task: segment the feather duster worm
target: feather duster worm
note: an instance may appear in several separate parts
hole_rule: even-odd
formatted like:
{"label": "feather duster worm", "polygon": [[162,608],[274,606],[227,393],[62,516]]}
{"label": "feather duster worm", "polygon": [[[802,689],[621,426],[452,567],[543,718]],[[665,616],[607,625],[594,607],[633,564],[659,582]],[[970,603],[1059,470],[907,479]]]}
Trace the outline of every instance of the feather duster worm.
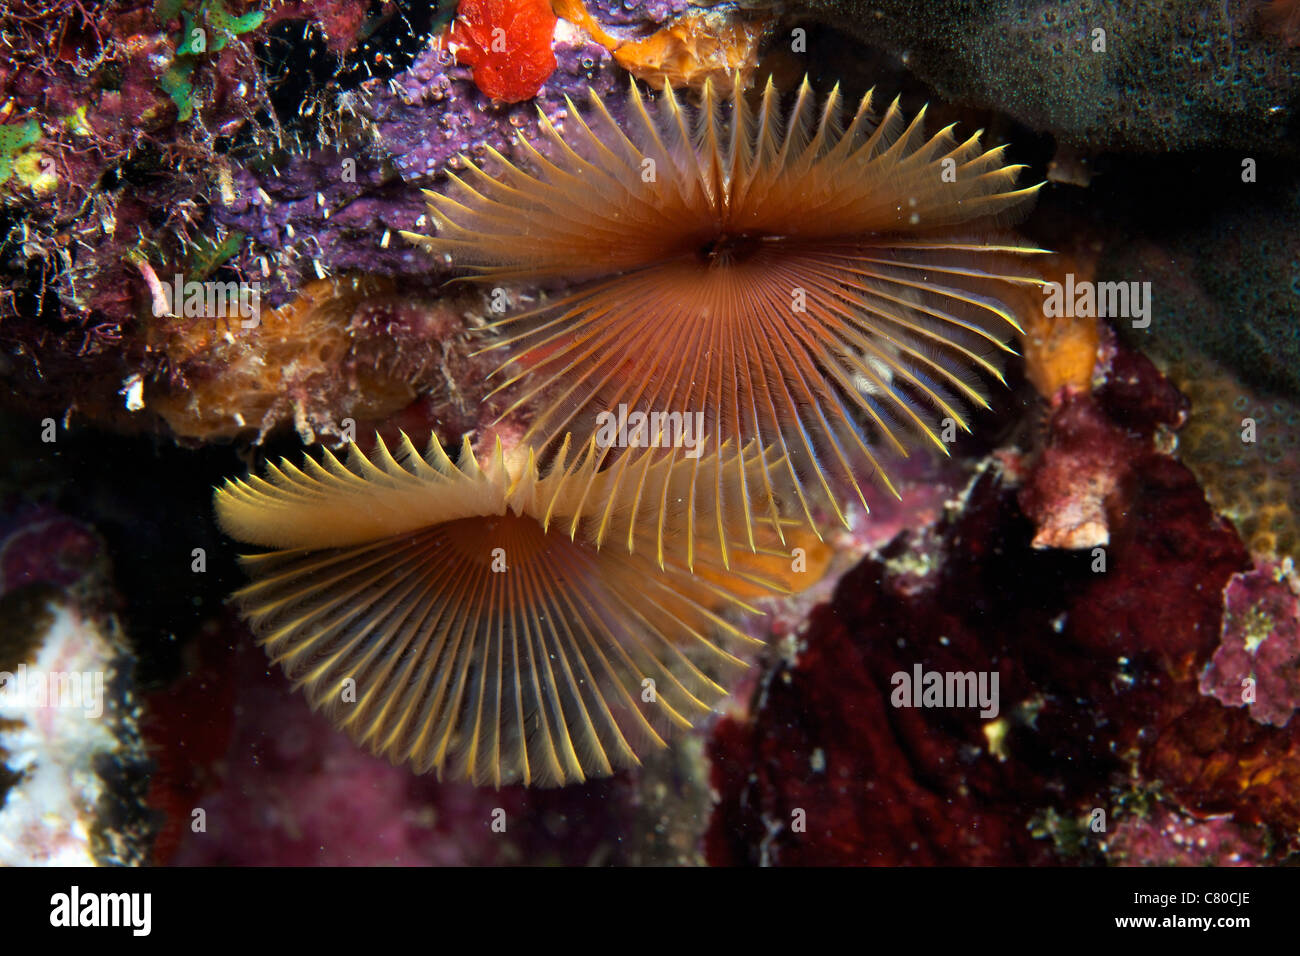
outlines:
{"label": "feather duster worm", "polygon": [[[507,387],[520,387],[516,407],[540,397],[542,407],[525,439],[543,454],[565,434],[593,435],[602,414],[623,406],[644,412],[702,414],[716,440],[774,448],[801,519],[816,529],[817,499],[844,521],[842,490],[851,489],[866,506],[858,475],[873,474],[894,493],[877,451],[882,444],[905,456],[909,437],[920,437],[947,451],[937,426],[945,417],[965,429],[964,405],[988,406],[971,373],[1001,378],[993,358],[1019,324],[1001,297],[1015,283],[1042,284],[1027,269],[1024,256],[1040,251],[988,234],[1030,200],[1038,187],[1015,188],[1019,167],[1004,164],[1002,149],[983,150],[976,135],[958,142],[949,127],[927,138],[923,112],[906,122],[897,100],[873,123],[869,92],[845,124],[837,86],[819,110],[806,79],[786,119],[771,81],[753,109],[739,88],[725,102],[707,84],[698,110],[682,105],[670,90],[649,102],[632,86],[624,128],[593,92],[590,122],[573,107],[566,136],[543,117],[544,144],[521,141],[526,169],[494,152],[491,172],[469,161],[446,194],[428,193],[437,236],[406,235],[484,282],[564,283],[572,290],[540,307],[495,323],[502,337],[490,347],[512,349]],[[772,471],[761,468],[755,485],[739,469],[718,482],[711,506],[723,511],[743,501],[750,535],[755,501],[776,501]]]}
{"label": "feather duster worm", "polygon": [[[651,503],[631,501],[607,487],[613,473],[596,471],[593,445],[566,468],[567,443],[551,473],[540,479],[534,458],[510,465],[499,444],[487,467],[479,466],[467,439],[456,464],[433,439],[422,456],[404,435],[394,454],[380,441],[369,459],[352,446],[345,464],[326,450],[322,463],[268,465],[266,477],[229,481],[216,492],[216,512],[227,534],[271,551],[242,559],[253,582],[235,595],[269,655],[332,721],[369,749],[415,769],[484,784],[564,785],[635,764],[646,746],[661,746],[670,727],[688,727],[726,692],[710,672],[741,664],[716,638],[756,644],[722,615],[726,608],[754,609],[744,597],[784,590],[794,580],[789,556],[766,545],[725,567],[714,549],[698,546],[673,514],[658,521],[658,545],[635,540],[649,523],[636,516]],[[601,525],[629,533],[629,549],[597,549],[580,521],[564,533],[550,526],[551,517],[573,514],[589,494],[605,502]],[[660,481],[678,500],[696,478],[718,468],[719,456],[707,456],[692,473],[659,459],[647,467],[674,471]],[[688,549],[697,570],[685,569]]]}

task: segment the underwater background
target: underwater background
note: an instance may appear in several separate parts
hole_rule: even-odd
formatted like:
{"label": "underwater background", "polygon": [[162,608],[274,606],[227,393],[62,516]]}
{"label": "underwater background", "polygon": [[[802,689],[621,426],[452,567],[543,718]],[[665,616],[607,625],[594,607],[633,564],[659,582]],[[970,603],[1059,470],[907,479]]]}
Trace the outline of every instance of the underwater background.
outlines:
{"label": "underwater background", "polygon": [[[1300,853],[1300,191],[1300,4],[1290,0],[994,2],[583,0],[0,0],[0,865],[1277,865]],[[635,405],[700,417],[705,453],[626,436],[610,455],[591,422]]]}

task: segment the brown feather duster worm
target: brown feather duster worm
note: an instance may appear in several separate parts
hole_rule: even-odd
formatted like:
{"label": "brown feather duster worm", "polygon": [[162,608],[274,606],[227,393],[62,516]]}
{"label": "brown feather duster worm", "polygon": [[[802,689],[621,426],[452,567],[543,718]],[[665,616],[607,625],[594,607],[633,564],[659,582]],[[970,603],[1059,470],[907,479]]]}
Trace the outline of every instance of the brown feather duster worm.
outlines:
{"label": "brown feather duster worm", "polygon": [[[770,81],[753,108],[738,84],[728,101],[706,86],[698,109],[680,103],[670,88],[649,102],[632,85],[625,125],[616,121],[593,91],[589,121],[570,103],[570,120],[563,134],[542,116],[543,144],[521,140],[523,166],[492,152],[492,170],[468,161],[445,194],[427,193],[438,233],[409,237],[485,283],[562,284],[569,290],[529,311],[497,321],[494,347],[511,350],[501,388],[518,389],[513,408],[540,398],[540,410],[525,439],[543,456],[567,434],[596,435],[604,414],[623,408],[650,413],[700,413],[716,441],[774,449],[794,514],[816,529],[819,501],[842,521],[846,490],[866,504],[858,477],[871,474],[892,492],[879,449],[905,455],[913,436],[944,449],[941,422],[967,429],[963,408],[987,403],[977,379],[1000,376],[995,358],[1018,323],[1002,297],[1017,284],[1039,284],[1025,258],[1039,251],[993,232],[1030,201],[1038,187],[1016,188],[1019,166],[1005,165],[1002,148],[983,150],[976,135],[959,142],[949,128],[927,137],[923,111],[908,122],[896,101],[873,123],[869,92],[846,123],[837,86],[819,109],[806,79],[788,112]],[[745,544],[763,503],[783,503],[773,469],[760,469],[752,484],[742,468],[720,478],[702,510],[744,507]]]}
{"label": "brown feather duster worm", "polygon": [[[696,542],[678,503],[728,459],[742,472],[761,466],[755,454],[706,455],[688,469],[661,458],[637,460],[667,492],[664,502],[632,499],[618,489],[613,469],[598,470],[594,443],[569,463],[566,442],[547,476],[541,478],[531,452],[507,458],[498,441],[493,457],[481,466],[467,439],[455,464],[434,439],[421,455],[404,435],[394,454],[380,441],[369,458],[351,446],[346,463],[325,450],[321,463],[268,465],[265,476],[229,481],[215,493],[218,519],[233,538],[271,550],[242,559],[253,582],[235,595],[268,653],[329,719],[371,750],[422,771],[481,784],[562,785],[634,765],[647,746],[662,746],[671,727],[688,727],[726,693],[715,673],[743,664],[722,642],[757,643],[728,620],[727,609],[757,611],[746,598],[780,592],[817,573],[794,574],[774,528],[760,525],[758,549],[724,561],[709,537]],[[594,540],[594,527],[627,538],[628,548],[600,549]],[[652,521],[639,512],[663,509]]]}

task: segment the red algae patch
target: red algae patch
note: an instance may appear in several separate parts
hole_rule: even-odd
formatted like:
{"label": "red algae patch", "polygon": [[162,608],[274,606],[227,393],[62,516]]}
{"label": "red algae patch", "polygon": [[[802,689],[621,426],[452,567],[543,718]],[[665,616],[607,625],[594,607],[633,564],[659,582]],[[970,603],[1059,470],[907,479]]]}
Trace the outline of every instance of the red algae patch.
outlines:
{"label": "red algae patch", "polygon": [[[1190,471],[1151,441],[1157,430],[1179,420],[1177,394],[1142,357],[1120,349],[1107,381],[1089,396],[1095,434],[1127,442],[1126,476],[1113,482],[1116,497],[1102,569],[1092,553],[1034,548],[1035,523],[1022,511],[1014,476],[995,466],[984,469],[944,520],[928,533],[904,534],[842,578],[829,604],[813,611],[795,654],[772,665],[759,682],[750,716],[723,720],[713,736],[714,785],[721,797],[705,842],[710,863],[961,865],[1189,861],[1223,865],[1280,859],[1293,850],[1300,811],[1300,721],[1274,727],[1202,693],[1202,675],[1219,651],[1227,589],[1229,631],[1250,555],[1229,524],[1216,516]],[[970,708],[896,706],[890,682],[919,666],[926,672],[980,673],[998,679],[1000,712],[989,720]],[[921,583],[901,571],[920,547],[934,568]],[[1049,423],[1049,443],[1068,422],[1055,416]],[[1029,466],[1025,481],[1033,485],[1042,462]]]}

